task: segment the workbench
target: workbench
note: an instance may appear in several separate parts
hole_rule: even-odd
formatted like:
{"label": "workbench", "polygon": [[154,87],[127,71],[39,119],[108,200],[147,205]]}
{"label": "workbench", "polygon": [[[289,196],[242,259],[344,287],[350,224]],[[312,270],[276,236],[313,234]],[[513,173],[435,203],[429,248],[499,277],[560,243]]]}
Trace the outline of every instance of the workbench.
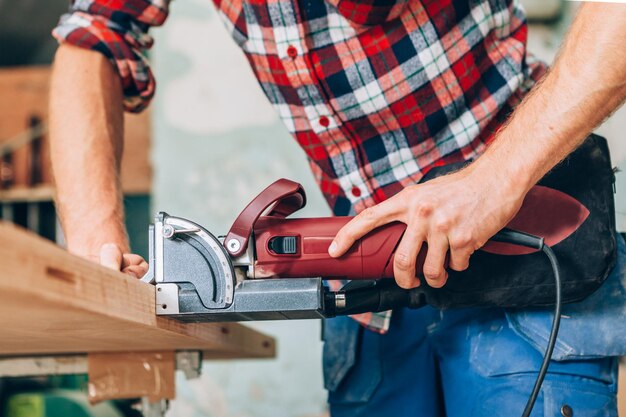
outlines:
{"label": "workbench", "polygon": [[[128,369],[128,360],[150,361],[149,357],[172,357],[172,367],[183,370],[190,377],[198,373],[202,359],[214,359],[271,358],[275,356],[275,340],[244,325],[234,323],[186,324],[155,315],[154,286],[72,255],[57,245],[21,228],[0,222],[0,376],[8,376],[77,373],[91,373],[92,359],[113,368],[118,361],[119,367]],[[148,393],[152,403],[162,404],[158,394]]]}

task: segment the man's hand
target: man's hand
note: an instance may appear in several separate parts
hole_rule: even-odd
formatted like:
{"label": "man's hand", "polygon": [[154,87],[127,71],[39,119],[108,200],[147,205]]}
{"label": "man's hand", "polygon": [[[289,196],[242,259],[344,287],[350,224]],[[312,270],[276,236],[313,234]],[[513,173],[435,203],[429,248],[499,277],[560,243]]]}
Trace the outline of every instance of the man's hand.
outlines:
{"label": "man's hand", "polygon": [[114,243],[105,243],[100,250],[99,259],[93,259],[94,261],[98,261],[101,265],[127,274],[140,279],[148,270],[148,264],[142,257],[136,254],[129,253],[125,253],[120,246]]}
{"label": "man's hand", "polygon": [[99,248],[92,251],[82,252],[84,251],[75,251],[70,248],[71,252],[83,258],[111,269],[125,273],[139,279],[147,272],[149,265],[140,255],[130,253],[126,245],[110,242],[102,244]]}
{"label": "man's hand", "polygon": [[471,166],[461,171],[437,178],[422,184],[408,187],[390,199],[359,214],[339,231],[330,250],[331,256],[338,257],[347,251],[355,241],[374,229],[390,222],[399,221],[406,224],[407,228],[395,252],[394,265],[394,275],[398,285],[404,288],[412,288],[420,285],[416,275],[421,275],[421,271],[416,271],[416,258],[423,244],[427,243],[428,249],[422,273],[430,286],[438,288],[444,285],[448,276],[445,268],[449,253],[449,267],[460,272],[468,267],[471,254],[480,247],[518,212],[526,190],[511,182],[506,184],[500,176],[480,173]]}

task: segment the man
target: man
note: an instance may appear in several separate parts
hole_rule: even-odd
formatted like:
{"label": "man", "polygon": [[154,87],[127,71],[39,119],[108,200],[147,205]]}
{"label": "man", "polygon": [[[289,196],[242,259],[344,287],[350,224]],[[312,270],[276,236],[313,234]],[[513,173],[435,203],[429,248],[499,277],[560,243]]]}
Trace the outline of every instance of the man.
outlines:
{"label": "man", "polygon": [[[520,6],[512,0],[433,1],[327,0],[213,0],[228,29],[246,55],[263,90],[296,140],[305,150],[316,179],[335,214],[361,213],[340,231],[329,249],[332,256],[341,256],[354,241],[376,227],[392,221],[403,221],[408,227],[395,255],[394,271],[397,284],[407,288],[418,285],[414,262],[422,244],[429,244],[423,274],[429,285],[440,288],[446,281],[445,258],[448,253],[450,269],[465,270],[472,254],[513,217],[531,186],[571,151],[626,98],[626,5],[584,4],[551,71],[526,55],[526,25]],[[359,317],[365,329],[346,317],[326,322],[325,375],[332,416],[453,416],[520,415],[539,367],[545,327],[524,316],[496,309],[441,312],[425,309]],[[154,94],[154,79],[140,51],[152,45],[147,28],[165,22],[168,0],[77,0],[53,33],[62,43],[55,61],[52,85],[50,127],[59,212],[70,251],[139,277],[148,267],[141,257],[130,253],[124,228],[118,174],[122,145],[122,110],[140,111]],[[622,349],[607,331],[601,338],[581,337],[557,351],[554,361],[533,416],[616,416],[616,355]],[[581,320],[580,329],[606,329],[606,320],[624,318],[601,305],[591,308],[597,318],[593,322],[572,310],[572,321]],[[472,159],[477,160],[463,170],[420,185],[414,185],[434,166]],[[609,280],[621,289],[620,275],[626,273],[624,244],[620,241],[620,260]],[[550,314],[542,312],[536,317],[540,322]]]}

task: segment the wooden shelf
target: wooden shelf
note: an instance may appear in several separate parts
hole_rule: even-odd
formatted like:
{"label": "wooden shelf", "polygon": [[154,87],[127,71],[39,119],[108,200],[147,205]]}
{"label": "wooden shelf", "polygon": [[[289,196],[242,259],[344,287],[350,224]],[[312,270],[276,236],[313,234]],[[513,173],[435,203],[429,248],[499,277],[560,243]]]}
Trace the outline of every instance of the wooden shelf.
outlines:
{"label": "wooden shelf", "polygon": [[[28,127],[28,122],[31,116],[37,116],[45,123],[48,113],[48,98],[51,70],[49,66],[31,66],[25,67],[0,68],[0,110],[0,144],[21,133]],[[124,146],[124,155],[121,162],[121,178],[122,188],[125,194],[150,194],[152,179],[152,172],[149,158],[151,133],[150,112],[145,111],[139,114],[126,113],[124,128],[125,135]],[[16,184],[28,184],[28,169],[30,158],[27,148],[16,150],[13,154]],[[49,147],[48,138],[45,134],[42,146],[42,169],[43,183],[52,184],[52,177],[49,156]]]}
{"label": "wooden shelf", "polygon": [[19,187],[3,190],[0,189],[0,204],[5,203],[35,202],[53,201],[55,193],[54,187],[47,185],[43,185],[41,186],[33,187],[31,188]]}
{"label": "wooden shelf", "polygon": [[270,358],[275,356],[275,339],[236,323],[214,324],[186,324],[155,315],[154,287],[150,285],[72,255],[56,245],[20,228],[0,222],[0,330],[0,355],[66,354],[71,353],[176,350],[203,350],[205,358]]}

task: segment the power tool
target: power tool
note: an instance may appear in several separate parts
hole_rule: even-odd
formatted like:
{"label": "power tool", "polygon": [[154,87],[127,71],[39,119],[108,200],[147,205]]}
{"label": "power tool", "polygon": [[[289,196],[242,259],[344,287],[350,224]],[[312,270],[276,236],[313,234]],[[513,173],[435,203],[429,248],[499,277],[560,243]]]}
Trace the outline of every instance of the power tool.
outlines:
{"label": "power tool", "polygon": [[[339,230],[351,217],[287,218],[306,204],[306,196],[301,184],[285,179],[277,180],[254,198],[239,215],[226,235],[217,237],[197,223],[160,212],[150,228],[149,270],[142,280],[156,285],[156,314],[187,322],[209,322],[324,318],[408,307],[417,308],[428,304],[438,308],[478,306],[520,307],[554,306],[554,319],[542,366],[523,416],[530,414],[548,367],[558,333],[562,303],[579,301],[597,289],[604,282],[615,262],[614,206],[611,186],[614,178],[606,143],[602,138],[591,136],[583,145],[529,191],[517,215],[482,248],[471,257],[469,269],[462,272],[450,271],[446,286],[432,289],[423,279],[419,288],[401,289],[392,278],[394,252],[406,228],[405,224],[396,222],[377,228],[357,241],[346,254],[338,258],[331,258],[327,250]],[[323,283],[327,280],[351,280],[338,291],[332,291]],[[447,166],[429,173],[424,181],[463,167],[458,166]],[[427,248],[423,247],[418,256],[416,270],[421,272]]]}
{"label": "power tool", "polygon": [[[606,140],[593,134],[582,145],[546,175],[527,195],[517,215],[480,250],[472,255],[468,269],[462,272],[450,271],[446,286],[432,289],[423,279],[418,289],[406,290],[397,286],[392,278],[394,253],[406,226],[397,222],[380,227],[362,238],[343,256],[337,259],[329,257],[327,250],[338,231],[351,217],[289,218],[307,203],[304,188],[291,180],[280,179],[265,189],[245,207],[224,237],[216,236],[195,222],[163,213],[157,215],[149,233],[149,269],[143,280],[156,285],[156,314],[187,322],[206,322],[321,318],[406,307],[416,308],[426,304],[439,308],[490,306],[513,308],[554,306],[556,293],[553,268],[542,247],[551,248],[558,260],[563,277],[562,298],[563,303],[581,300],[601,286],[616,260],[615,219],[613,193],[614,175]],[[421,181],[425,181],[463,168],[462,163],[433,168]],[[325,280],[353,280],[338,291],[331,291],[325,284]],[[421,271],[426,250],[425,246],[419,254],[416,271]]]}
{"label": "power tool", "polygon": [[[219,238],[198,224],[186,219],[159,212],[150,233],[150,270],[143,279],[156,285],[156,314],[170,316],[182,321],[195,322],[296,319],[320,318],[405,307],[417,308],[428,303],[437,305],[437,290],[424,284],[414,290],[406,290],[397,286],[392,278],[394,252],[406,226],[398,222],[378,228],[358,241],[345,255],[337,259],[330,257],[328,248],[338,231],[352,217],[300,218],[286,218],[303,207],[306,201],[305,193],[300,184],[281,178],[261,192],[241,213],[225,237]],[[589,211],[575,199],[557,190],[536,185],[528,194],[520,210],[507,229],[496,235],[482,250],[493,254],[506,255],[521,255],[540,250],[544,241],[549,247],[558,244],[580,226],[589,217]],[[330,291],[323,282],[330,279],[345,279],[353,281],[337,292]],[[558,215],[558,219],[550,216],[535,219],[537,207],[548,207]],[[418,256],[417,270],[421,271],[426,251],[425,247]],[[494,242],[521,239],[522,246]],[[513,233],[512,228],[525,233]]]}

